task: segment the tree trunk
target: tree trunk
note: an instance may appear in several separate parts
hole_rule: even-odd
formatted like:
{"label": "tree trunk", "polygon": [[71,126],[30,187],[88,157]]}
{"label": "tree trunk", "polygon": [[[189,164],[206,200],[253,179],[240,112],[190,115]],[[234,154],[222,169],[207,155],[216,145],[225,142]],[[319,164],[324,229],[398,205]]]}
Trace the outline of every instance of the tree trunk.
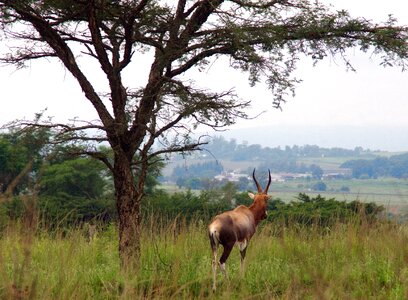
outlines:
{"label": "tree trunk", "polygon": [[114,177],[114,181],[116,193],[116,204],[118,216],[119,244],[119,253],[122,269],[127,270],[138,270],[140,259],[141,212],[140,207],[141,191],[137,190],[131,168],[131,165],[125,155],[119,155],[115,154]]}

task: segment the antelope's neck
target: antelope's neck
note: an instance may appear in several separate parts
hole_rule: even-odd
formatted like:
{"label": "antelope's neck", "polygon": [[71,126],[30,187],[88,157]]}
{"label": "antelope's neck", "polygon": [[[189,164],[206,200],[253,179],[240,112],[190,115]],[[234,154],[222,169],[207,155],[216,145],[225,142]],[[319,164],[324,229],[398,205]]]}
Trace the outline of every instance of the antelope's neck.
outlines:
{"label": "antelope's neck", "polygon": [[249,208],[253,214],[254,215],[255,225],[256,226],[258,225],[260,221],[266,218],[266,207],[255,203],[253,203]]}

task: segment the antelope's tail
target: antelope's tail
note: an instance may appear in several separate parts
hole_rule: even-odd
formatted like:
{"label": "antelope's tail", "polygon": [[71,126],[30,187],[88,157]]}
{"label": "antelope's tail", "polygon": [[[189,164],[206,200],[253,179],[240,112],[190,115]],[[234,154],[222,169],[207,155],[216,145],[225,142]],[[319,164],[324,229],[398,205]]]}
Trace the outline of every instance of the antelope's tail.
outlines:
{"label": "antelope's tail", "polygon": [[210,227],[209,228],[209,236],[211,247],[212,250],[215,251],[217,250],[219,243],[219,233],[216,228]]}

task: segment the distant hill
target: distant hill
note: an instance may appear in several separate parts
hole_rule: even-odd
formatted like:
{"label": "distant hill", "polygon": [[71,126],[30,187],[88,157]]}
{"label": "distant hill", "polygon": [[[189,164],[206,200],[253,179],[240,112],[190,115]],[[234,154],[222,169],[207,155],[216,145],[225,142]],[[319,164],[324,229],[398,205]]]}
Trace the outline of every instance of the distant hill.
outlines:
{"label": "distant hill", "polygon": [[348,170],[341,168],[341,164],[350,160],[365,160],[369,159],[374,160],[379,157],[385,157],[391,153],[377,152],[359,147],[353,149],[335,148],[327,148],[314,145],[275,147],[264,147],[259,144],[250,144],[246,142],[240,143],[233,139],[228,140],[221,136],[211,138],[208,144],[202,147],[205,151],[194,153],[186,159],[179,157],[175,157],[166,167],[163,174],[168,180],[173,182],[181,177],[184,180],[195,178],[211,178],[225,171],[237,171],[251,174],[254,167],[260,170],[270,170],[276,173],[299,173],[315,174],[314,177],[321,178],[320,174],[333,172],[346,177],[350,172]]}
{"label": "distant hill", "polygon": [[316,145],[323,147],[331,148],[335,147],[349,149],[353,149],[356,147],[361,147],[366,149],[399,152],[408,151],[408,127],[396,127],[376,125],[377,126],[350,126],[346,125],[342,126],[316,126],[308,125],[304,126],[286,125],[280,126],[264,126],[241,129],[234,129],[216,134],[221,135],[227,139],[235,138],[239,144],[246,140],[250,144],[259,144],[263,146],[275,147],[279,146],[283,147],[297,145]]}

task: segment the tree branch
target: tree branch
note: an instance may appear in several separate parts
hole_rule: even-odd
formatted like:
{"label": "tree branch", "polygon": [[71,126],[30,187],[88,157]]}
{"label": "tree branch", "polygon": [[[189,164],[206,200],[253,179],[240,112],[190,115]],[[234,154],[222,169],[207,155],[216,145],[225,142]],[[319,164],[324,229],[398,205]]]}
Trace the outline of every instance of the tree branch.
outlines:
{"label": "tree branch", "polygon": [[103,71],[109,76],[107,77],[112,77],[113,68],[110,62],[107,54],[105,50],[105,46],[102,40],[102,36],[99,28],[98,21],[96,15],[96,7],[95,0],[90,0],[88,6],[88,19],[89,17],[88,26],[91,33],[92,43]]}
{"label": "tree branch", "polygon": [[86,96],[92,103],[99,115],[102,121],[107,128],[110,128],[113,120],[105,106],[96,93],[92,85],[77,65],[76,60],[71,50],[63,40],[56,30],[53,29],[49,23],[40,16],[34,13],[29,9],[23,9],[17,4],[13,3],[8,4],[12,8],[20,15],[21,19],[31,23],[43,39],[47,42],[50,47],[54,49],[55,53],[64,64],[65,66],[77,80]]}

